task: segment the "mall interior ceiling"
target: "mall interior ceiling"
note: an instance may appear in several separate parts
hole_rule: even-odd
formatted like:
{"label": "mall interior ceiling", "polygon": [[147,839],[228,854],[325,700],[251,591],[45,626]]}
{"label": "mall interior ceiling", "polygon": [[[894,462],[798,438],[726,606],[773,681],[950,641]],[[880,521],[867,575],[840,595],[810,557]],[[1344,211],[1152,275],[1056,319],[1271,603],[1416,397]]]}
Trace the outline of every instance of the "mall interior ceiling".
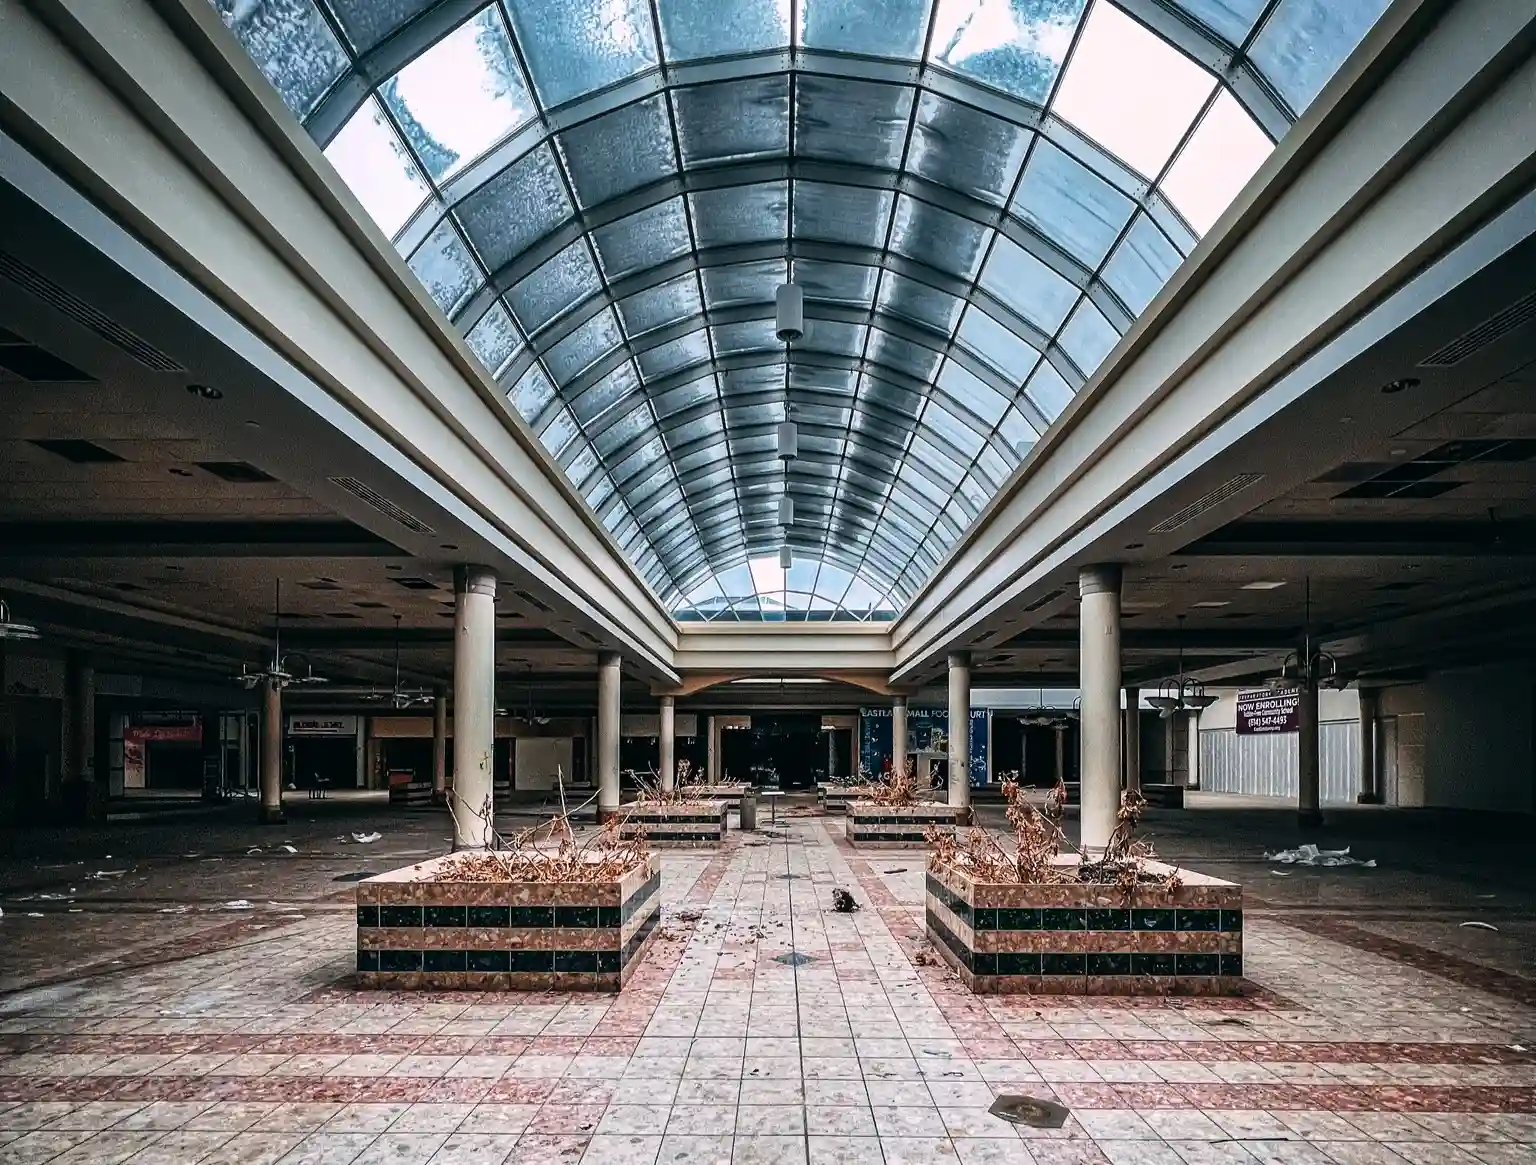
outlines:
{"label": "mall interior ceiling", "polygon": [[[1531,657],[1536,631],[1536,253],[1528,166],[1497,186],[1439,242],[1442,255],[1489,239],[1488,250],[1442,281],[1427,253],[1398,265],[1392,313],[1361,331],[1376,302],[1353,305],[1351,323],[1329,339],[1330,367],[1226,441],[1213,425],[1189,432],[1183,455],[1200,461],[1175,479],[1173,459],[1149,464],[1071,556],[998,586],[948,633],[903,653],[918,606],[869,632],[890,639],[887,683],[903,691],[942,690],[946,651],[971,651],[974,687],[1074,687],[1078,670],[1077,565],[1092,560],[1121,562],[1125,681],[1149,687],[1182,669],[1211,683],[1246,684],[1271,676],[1307,632],[1337,657],[1344,681],[1387,682],[1458,664]],[[188,678],[216,687],[269,653],[279,586],[283,642],[332,679],[334,703],[350,688],[389,683],[397,663],[407,683],[452,684],[454,566],[472,560],[470,523],[422,522],[400,505],[399,471],[340,441],[323,408],[237,390],[254,379],[228,338],[146,280],[61,206],[39,198],[24,156],[95,209],[112,207],[109,195],[82,182],[46,133],[3,104],[8,159],[0,189],[0,592],[15,617],[36,625],[49,649],[81,648],[108,669]],[[506,575],[496,599],[498,703],[577,709],[594,705],[598,651],[625,648],[549,571]],[[817,689],[768,683],[707,689],[691,699],[699,707],[854,707],[871,699],[869,687],[835,682]],[[675,682],[654,661],[626,656],[623,704],[641,710]],[[1315,133],[1341,133],[1369,92],[1339,96],[1334,121],[1313,123]],[[1515,68],[1507,59],[1479,82],[1488,94]],[[144,243],[151,234],[113,211],[114,227]],[[939,571],[971,570],[962,542]],[[1001,503],[982,514],[981,525],[1006,518]],[[1254,201],[1230,232],[1267,209]],[[1200,254],[1208,268],[1225,258],[1216,247]],[[1375,47],[1390,69],[1393,43]]]}

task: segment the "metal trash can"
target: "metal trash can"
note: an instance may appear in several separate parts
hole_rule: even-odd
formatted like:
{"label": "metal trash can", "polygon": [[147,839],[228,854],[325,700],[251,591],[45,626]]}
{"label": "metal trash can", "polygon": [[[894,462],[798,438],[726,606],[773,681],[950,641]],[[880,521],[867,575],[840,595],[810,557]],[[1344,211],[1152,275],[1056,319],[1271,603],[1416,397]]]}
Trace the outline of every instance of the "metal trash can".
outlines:
{"label": "metal trash can", "polygon": [[757,796],[755,788],[748,788],[741,796],[739,808],[740,829],[744,831],[756,831]]}

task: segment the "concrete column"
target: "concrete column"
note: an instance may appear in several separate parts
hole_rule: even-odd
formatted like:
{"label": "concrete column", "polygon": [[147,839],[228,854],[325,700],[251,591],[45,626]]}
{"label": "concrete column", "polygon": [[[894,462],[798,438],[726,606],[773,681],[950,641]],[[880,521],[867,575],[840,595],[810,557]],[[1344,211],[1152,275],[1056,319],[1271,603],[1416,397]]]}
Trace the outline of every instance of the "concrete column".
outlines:
{"label": "concrete column", "polygon": [[77,782],[88,785],[95,780],[95,706],[94,667],[86,657],[72,650],[66,658],[66,682],[63,712],[63,783]]}
{"label": "concrete column", "polygon": [[969,820],[970,806],[969,755],[970,705],[970,652],[950,652],[948,659],[948,702],[949,706],[948,769],[948,802],[951,807],[963,810],[965,820]]}
{"label": "concrete column", "polygon": [[447,804],[447,697],[443,688],[439,686],[434,689],[433,716],[433,801],[438,804]]}
{"label": "concrete column", "polygon": [[602,822],[617,814],[619,805],[620,717],[620,657],[617,652],[599,652],[598,665],[598,821]]}
{"label": "concrete column", "polygon": [[1304,828],[1314,828],[1322,825],[1323,820],[1320,808],[1320,778],[1318,690],[1314,679],[1300,684],[1298,716],[1298,777],[1298,824]]}
{"label": "concrete column", "polygon": [[1384,800],[1380,777],[1376,767],[1376,753],[1375,734],[1379,703],[1378,690],[1362,688],[1358,690],[1360,743],[1360,762],[1358,804],[1382,804]]}
{"label": "concrete column", "polygon": [[1187,726],[1187,765],[1186,788],[1196,789],[1200,788],[1200,711],[1189,712]]}
{"label": "concrete column", "polygon": [[282,777],[282,701],[281,688],[275,683],[266,681],[263,685],[264,699],[261,728],[262,735],[259,759],[260,769],[260,781],[259,822],[266,824],[283,824],[281,775]]}
{"label": "concrete column", "polygon": [[665,694],[660,700],[658,744],[659,748],[659,774],[662,794],[671,794],[675,787],[676,779],[675,750],[675,698]]}
{"label": "concrete column", "polygon": [[1140,688],[1126,687],[1125,692],[1123,751],[1125,769],[1123,786],[1126,790],[1139,791],[1141,787]]}
{"label": "concrete column", "polygon": [[907,732],[907,702],[905,697],[894,697],[892,703],[892,763],[893,773],[903,773],[907,762],[908,745]]}
{"label": "concrete column", "polygon": [[455,579],[455,619],[453,697],[453,755],[454,785],[450,805],[454,826],[453,848],[457,850],[493,848],[494,844],[495,618],[496,576],[485,567],[459,567]]}
{"label": "concrete column", "polygon": [[1121,571],[1119,565],[1086,566],[1080,573],[1080,607],[1081,771],[1080,776],[1081,844],[1084,851],[1101,851],[1107,843],[1115,822],[1120,781],[1121,681],[1120,624]]}
{"label": "concrete column", "polygon": [[1065,782],[1065,747],[1066,727],[1058,725],[1054,728],[1055,738],[1055,783]]}
{"label": "concrete column", "polygon": [[835,729],[828,728],[824,730],[827,740],[827,772],[828,780],[834,779],[836,766],[835,757]]}
{"label": "concrete column", "polygon": [[710,715],[707,720],[706,782],[710,784],[719,783],[720,775],[720,744],[719,727],[717,719],[714,715]]}

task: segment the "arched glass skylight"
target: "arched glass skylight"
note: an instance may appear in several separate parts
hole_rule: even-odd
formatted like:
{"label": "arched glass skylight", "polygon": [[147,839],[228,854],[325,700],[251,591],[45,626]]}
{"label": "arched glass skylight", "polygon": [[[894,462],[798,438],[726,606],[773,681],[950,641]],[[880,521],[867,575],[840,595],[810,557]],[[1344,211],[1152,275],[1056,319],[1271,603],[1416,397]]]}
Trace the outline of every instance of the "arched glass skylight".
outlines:
{"label": "arched glass skylight", "polygon": [[[899,610],[1099,365],[1383,11],[1388,0],[493,0],[211,0],[478,357],[657,593],[684,618],[886,618]],[[773,292],[789,279],[805,288],[807,333],[788,353],[773,337]],[[786,470],[776,456],[773,427],[788,416],[799,424],[799,456]],[[763,575],[787,541],[796,564],[783,579]],[[778,499],[794,498],[794,526],[778,526]]]}

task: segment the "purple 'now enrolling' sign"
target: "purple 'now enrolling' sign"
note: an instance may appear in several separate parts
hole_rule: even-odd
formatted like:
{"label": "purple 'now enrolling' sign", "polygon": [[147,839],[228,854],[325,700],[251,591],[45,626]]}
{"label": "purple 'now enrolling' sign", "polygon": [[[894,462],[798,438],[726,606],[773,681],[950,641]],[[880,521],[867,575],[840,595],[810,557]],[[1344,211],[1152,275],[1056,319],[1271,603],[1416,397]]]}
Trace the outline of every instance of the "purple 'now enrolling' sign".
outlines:
{"label": "purple 'now enrolling' sign", "polygon": [[1241,735],[1252,735],[1297,732],[1299,728],[1299,690],[1293,689],[1276,691],[1262,689],[1238,693],[1236,704],[1236,734]]}

